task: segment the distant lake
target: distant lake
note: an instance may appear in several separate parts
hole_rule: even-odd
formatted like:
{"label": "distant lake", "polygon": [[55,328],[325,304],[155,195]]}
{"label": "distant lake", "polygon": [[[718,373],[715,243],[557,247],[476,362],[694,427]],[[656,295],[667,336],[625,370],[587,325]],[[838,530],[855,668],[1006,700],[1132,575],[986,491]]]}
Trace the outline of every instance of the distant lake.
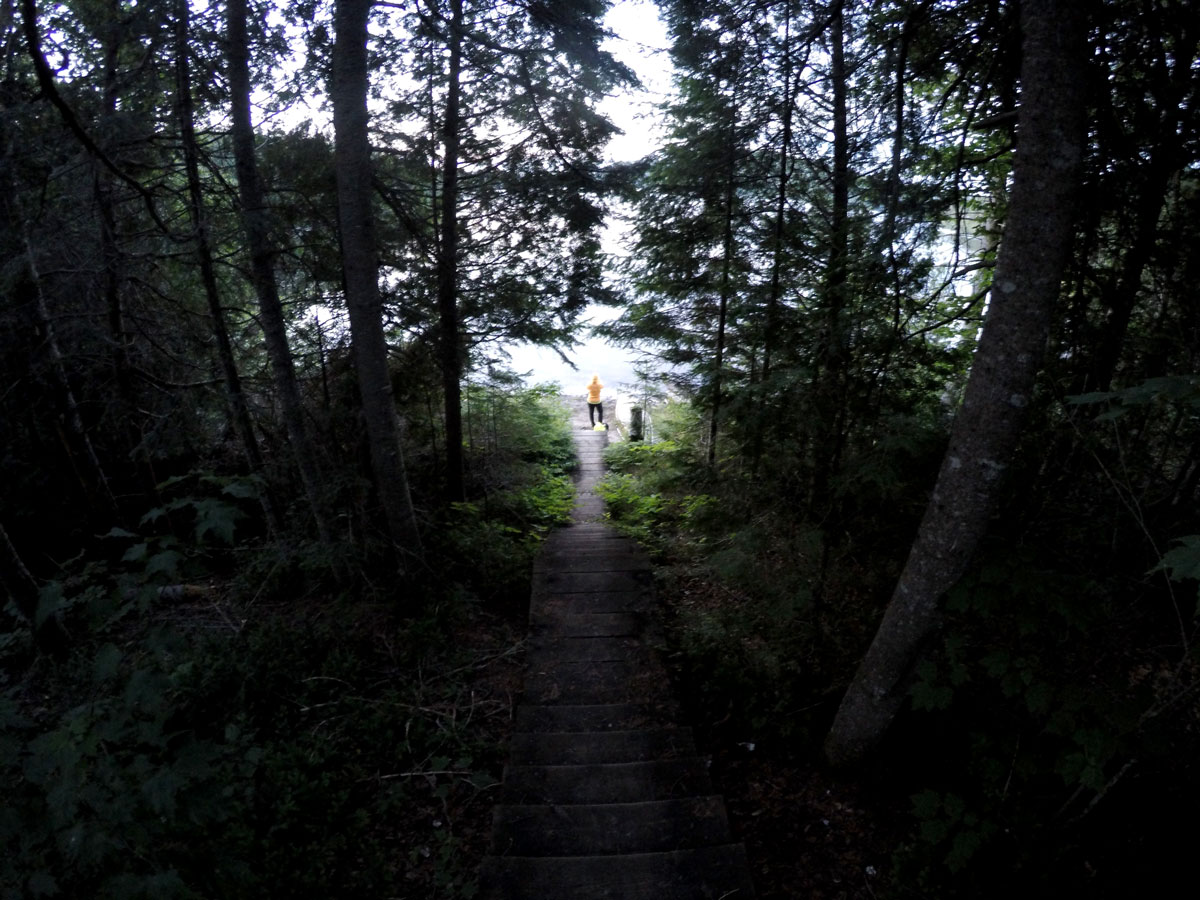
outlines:
{"label": "distant lake", "polygon": [[[636,395],[638,382],[635,366],[657,371],[661,367],[648,362],[635,350],[616,347],[584,329],[579,345],[565,353],[568,358],[577,368],[573,369],[553,350],[525,343],[503,345],[503,349],[511,356],[510,368],[530,385],[551,382],[559,383],[565,395],[583,396],[593,374],[598,374],[605,387],[602,397],[616,399],[618,420],[628,421],[628,408]],[[612,316],[602,312],[591,320]]]}
{"label": "distant lake", "polygon": [[593,374],[598,374],[605,387],[603,398],[616,398],[618,406],[618,419],[627,420],[627,413],[623,410],[636,388],[637,378],[634,367],[640,358],[636,352],[615,347],[598,338],[588,337],[580,345],[565,353],[578,369],[572,369],[555,351],[528,344],[507,345],[504,349],[511,355],[511,368],[530,385],[551,382],[558,383],[565,395],[584,395]]}

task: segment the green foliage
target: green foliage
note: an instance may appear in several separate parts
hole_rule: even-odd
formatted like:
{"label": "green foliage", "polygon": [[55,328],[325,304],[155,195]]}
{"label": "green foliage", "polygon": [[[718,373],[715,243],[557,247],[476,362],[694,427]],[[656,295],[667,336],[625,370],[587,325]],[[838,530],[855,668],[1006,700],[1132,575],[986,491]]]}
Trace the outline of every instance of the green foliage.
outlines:
{"label": "green foliage", "polygon": [[918,823],[919,841],[945,852],[943,863],[950,873],[961,872],[976,854],[998,830],[997,825],[969,808],[965,799],[956,794],[928,790],[912,796],[913,811]]}
{"label": "green foliage", "polygon": [[1098,421],[1109,421],[1121,418],[1133,411],[1146,406],[1164,406],[1174,403],[1186,404],[1193,409],[1200,409],[1200,375],[1173,375],[1150,378],[1136,385],[1116,391],[1087,393],[1068,397],[1067,402],[1074,405],[1085,406],[1108,404],[1108,409],[1098,415]]}
{"label": "green foliage", "polygon": [[675,496],[674,492],[681,489],[693,478],[698,467],[693,451],[671,439],[650,444],[622,442],[611,445],[605,453],[606,466],[611,472],[596,486],[596,492],[606,501],[606,515],[621,532],[637,540],[653,552],[662,553],[668,532],[663,526],[677,523],[683,517],[703,505],[704,499],[690,495]]}
{"label": "green foliage", "polygon": [[698,723],[723,722],[717,739],[779,746],[807,731],[809,720],[796,714],[816,676],[819,662],[805,651],[812,639],[811,567],[819,558],[819,534],[784,523],[745,482],[718,483],[699,460],[692,417],[676,411],[662,416],[662,429],[669,439],[653,444],[622,443],[609,446],[605,460],[611,472],[597,487],[614,525],[646,546],[660,563],[659,586],[671,609],[666,630],[672,663],[678,674],[681,695]]}
{"label": "green foliage", "polygon": [[438,512],[436,527],[430,530],[427,552],[436,567],[450,574],[459,589],[478,599],[516,605],[527,601],[532,557],[547,532],[567,519],[575,496],[568,471],[576,462],[566,414],[556,386],[517,387],[498,377],[492,385],[470,384],[465,391],[468,432],[467,458],[469,502],[452,504]]}
{"label": "green foliage", "polygon": [[[1166,552],[1151,572],[1165,572],[1172,581],[1194,580],[1200,582],[1200,535],[1188,535],[1176,539],[1177,546]],[[1200,585],[1197,585],[1197,603],[1193,616],[1200,617]]]}
{"label": "green foliage", "polygon": [[[361,570],[361,596],[427,589],[436,600],[420,620],[397,621],[390,607],[324,594],[338,549],[299,543],[249,549],[243,528],[255,520],[259,482],[204,473],[172,478],[159,486],[164,501],[144,515],[137,532],[113,527],[100,541],[103,559],[74,561],[67,576],[43,587],[39,618],[59,617],[76,638],[68,667],[38,677],[25,669],[30,634],[11,614],[0,647],[0,780],[20,786],[0,818],[0,893],[39,896],[147,897],[384,896],[417,889],[421,896],[470,897],[477,891],[472,856],[483,837],[455,830],[466,809],[482,818],[502,763],[496,731],[508,720],[466,683],[482,652],[446,639],[482,616],[479,605],[528,601],[529,562],[543,535],[570,512],[574,490],[565,468],[573,459],[569,432],[552,389],[495,392],[497,414],[473,461],[486,475],[479,500],[444,509],[428,543],[429,560],[451,576],[429,589],[418,584],[375,589],[370,570]],[[232,596],[214,596],[207,586],[235,553],[240,559]],[[195,605],[178,580],[200,581]]]}
{"label": "green foliage", "polygon": [[257,501],[265,487],[259,476],[221,476],[199,473],[191,473],[185,476],[172,477],[158,486],[160,491],[168,493],[182,485],[194,485],[195,489],[215,491],[217,496],[200,496],[190,493],[170,501],[162,506],[153,508],[142,517],[141,524],[152,525],[164,520],[178,519],[173,513],[182,513],[191,519],[193,540],[200,546],[213,539],[219,544],[230,545],[234,542],[234,531],[239,520],[246,518],[246,513],[237,503],[251,503]]}
{"label": "green foliage", "polygon": [[[452,821],[464,804],[491,803],[480,791],[497,781],[501,762],[495,742],[458,712],[461,704],[474,704],[456,671],[476,665],[476,651],[428,640],[431,629],[391,622],[365,608],[350,605],[260,617],[243,631],[185,632],[164,626],[115,631],[91,643],[53,683],[39,688],[45,708],[30,716],[20,688],[10,687],[0,698],[0,778],[13,787],[0,820],[0,884],[6,896],[79,896],[122,898],[384,895],[424,884],[423,896],[467,897],[473,892],[474,873],[459,857]],[[414,832],[427,834],[426,843],[412,846]]]}
{"label": "green foliage", "polygon": [[1167,552],[1156,566],[1150,571],[1165,571],[1173,581],[1194,580],[1200,580],[1200,535],[1189,535],[1176,539],[1178,546]]}
{"label": "green foliage", "polygon": [[[903,724],[890,753],[904,755],[892,764],[918,772],[914,839],[895,858],[902,879],[933,895],[978,894],[1004,883],[1049,890],[1067,875],[1078,834],[1088,825],[1089,840],[1108,847],[1106,865],[1128,867],[1130,848],[1107,835],[1124,813],[1142,802],[1126,783],[1135,767],[1153,784],[1162,768],[1180,775],[1169,761],[1177,746],[1196,746],[1195,727],[1167,712],[1195,682],[1192,663],[1169,664],[1162,653],[1147,653],[1125,642],[1127,608],[1109,601],[1112,591],[1091,573],[1071,573],[1049,548],[993,546],[980,564],[950,593],[941,644],[918,661],[911,689],[913,716]],[[1159,853],[1163,835],[1139,841],[1138,853]],[[1186,795],[1196,789],[1195,780],[1182,774],[1175,787]]]}

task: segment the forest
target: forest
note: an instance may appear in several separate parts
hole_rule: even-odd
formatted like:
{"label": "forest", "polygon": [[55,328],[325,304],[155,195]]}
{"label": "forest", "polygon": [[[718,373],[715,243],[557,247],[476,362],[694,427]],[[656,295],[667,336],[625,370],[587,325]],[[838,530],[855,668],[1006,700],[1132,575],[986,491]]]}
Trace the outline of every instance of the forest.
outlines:
{"label": "forest", "polygon": [[[513,372],[503,348],[524,341],[571,353],[593,308],[612,310],[599,334],[646,356],[637,394],[653,424],[652,441],[613,440],[602,492],[611,522],[652,554],[666,659],[764,898],[1156,897],[1189,882],[1200,766],[1200,306],[1188,285],[1200,272],[1200,19],[1188,0],[162,0],[0,0],[0,585],[0,897],[9,898],[474,897],[521,670],[532,557],[572,506],[573,447],[563,398],[583,391]],[[642,160],[613,163],[604,100],[639,87],[604,21],[611,6],[633,4],[665,23],[673,88],[658,108],[660,141]],[[613,253],[604,229],[620,218],[626,246]]]}

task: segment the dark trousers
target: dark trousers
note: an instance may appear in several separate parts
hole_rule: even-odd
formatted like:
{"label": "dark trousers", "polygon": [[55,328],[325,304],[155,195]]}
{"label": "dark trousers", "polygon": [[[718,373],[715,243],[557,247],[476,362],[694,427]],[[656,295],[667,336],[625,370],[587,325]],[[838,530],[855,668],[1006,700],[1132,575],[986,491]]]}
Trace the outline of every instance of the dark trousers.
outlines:
{"label": "dark trousers", "polygon": [[596,422],[597,413],[598,413],[600,424],[604,423],[602,403],[591,403],[589,400],[588,405],[590,422],[594,426]]}

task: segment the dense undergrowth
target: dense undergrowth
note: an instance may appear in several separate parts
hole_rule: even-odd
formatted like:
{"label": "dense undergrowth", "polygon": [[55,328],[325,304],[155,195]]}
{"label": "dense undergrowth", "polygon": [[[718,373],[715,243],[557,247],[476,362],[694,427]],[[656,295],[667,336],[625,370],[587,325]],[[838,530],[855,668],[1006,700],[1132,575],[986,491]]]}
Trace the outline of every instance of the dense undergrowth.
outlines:
{"label": "dense undergrowth", "polygon": [[[908,549],[927,489],[918,478],[893,477],[884,498],[875,481],[848,479],[839,484],[836,512],[814,523],[800,498],[731,462],[714,470],[703,464],[702,431],[692,411],[682,407],[658,413],[660,443],[617,445],[607,452],[611,474],[601,486],[615,524],[644,543],[656,557],[669,651],[681,695],[724,782],[734,822],[747,843],[762,897],[1002,897],[1017,891],[1034,896],[1124,897],[1178,882],[1187,858],[1186,837],[1175,825],[1200,798],[1198,668],[1192,647],[1194,582],[1170,580],[1191,570],[1160,566],[1133,541],[1141,524],[1085,506],[1098,501],[1041,472],[1017,473],[1045,488],[1032,515],[1020,491],[1001,511],[974,568],[946,601],[946,617],[935,644],[925,650],[910,688],[911,701],[882,748],[860,773],[830,772],[821,763],[821,744],[848,680],[870,640]],[[940,451],[936,441],[922,439],[893,464],[893,474],[928,472]]]}
{"label": "dense undergrowth", "polygon": [[60,660],[36,654],[28,627],[9,605],[0,636],[0,782],[7,786],[0,821],[0,895],[9,898],[471,897],[486,839],[519,670],[531,556],[543,536],[571,507],[571,438],[553,389],[472,388],[472,400],[498,413],[470,439],[471,501],[429,511],[424,568],[403,577],[353,544],[332,547],[254,537],[256,508],[240,479],[199,472],[160,487],[165,503],[146,512],[138,531],[114,530],[43,585],[39,616],[60,622],[70,642]]}

